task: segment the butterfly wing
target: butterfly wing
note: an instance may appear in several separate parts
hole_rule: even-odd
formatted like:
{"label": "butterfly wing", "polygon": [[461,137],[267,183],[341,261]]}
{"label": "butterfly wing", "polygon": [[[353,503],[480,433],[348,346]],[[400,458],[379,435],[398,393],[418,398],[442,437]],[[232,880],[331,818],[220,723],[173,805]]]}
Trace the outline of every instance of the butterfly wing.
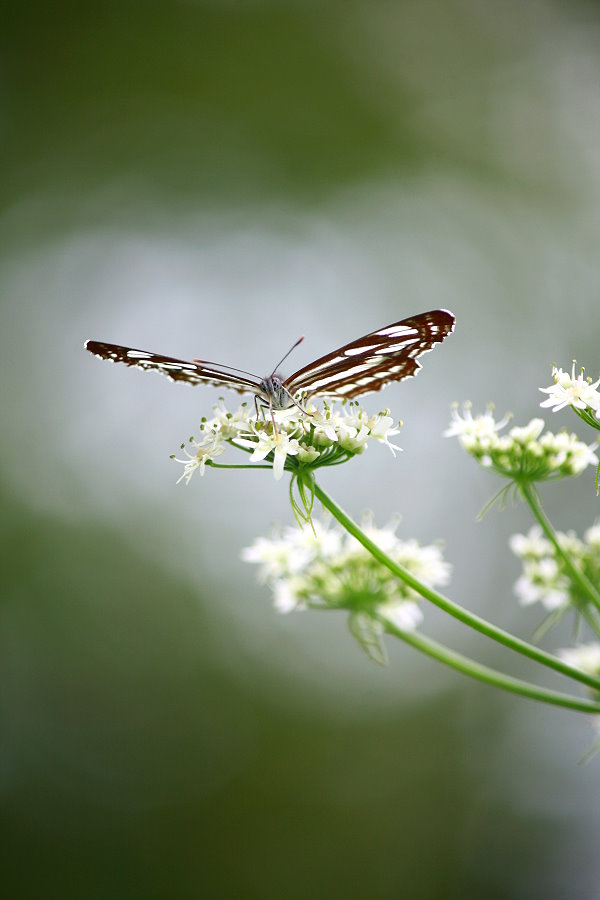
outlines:
{"label": "butterfly wing", "polygon": [[242,377],[237,373],[229,372],[217,365],[202,361],[185,361],[137,349],[106,343],[89,340],[85,345],[87,350],[100,358],[121,363],[147,371],[159,372],[174,381],[178,381],[193,385],[208,384],[227,387],[241,393],[260,393],[260,380]]}
{"label": "butterfly wing", "polygon": [[363,394],[378,391],[389,383],[413,376],[421,368],[418,358],[441,342],[453,331],[455,320],[453,314],[445,310],[431,310],[405,319],[380,329],[349,343],[309,364],[285,380],[284,386],[293,396],[300,392],[338,398],[354,398]]}

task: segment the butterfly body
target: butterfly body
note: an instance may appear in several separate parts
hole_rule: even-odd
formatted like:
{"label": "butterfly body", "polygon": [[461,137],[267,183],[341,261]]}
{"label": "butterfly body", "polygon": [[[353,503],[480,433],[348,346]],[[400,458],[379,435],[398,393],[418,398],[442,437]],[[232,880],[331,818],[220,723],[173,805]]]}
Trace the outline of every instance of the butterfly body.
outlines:
{"label": "butterfly body", "polygon": [[414,376],[421,367],[418,358],[444,340],[454,330],[455,318],[448,310],[432,310],[405,319],[370,333],[316,360],[285,379],[275,371],[264,378],[227,366],[198,359],[187,361],[113,344],[93,341],[86,341],[86,349],[96,356],[148,371],[158,371],[173,380],[193,385],[201,383],[227,387],[240,393],[251,393],[272,411],[286,409],[297,402],[295,398],[300,395],[306,398],[316,395],[336,399],[349,399],[380,390],[390,383]]}
{"label": "butterfly body", "polygon": [[261,380],[259,387],[265,401],[274,410],[284,410],[295,404],[295,402],[290,392],[285,386],[282,376],[277,373],[275,373]]}

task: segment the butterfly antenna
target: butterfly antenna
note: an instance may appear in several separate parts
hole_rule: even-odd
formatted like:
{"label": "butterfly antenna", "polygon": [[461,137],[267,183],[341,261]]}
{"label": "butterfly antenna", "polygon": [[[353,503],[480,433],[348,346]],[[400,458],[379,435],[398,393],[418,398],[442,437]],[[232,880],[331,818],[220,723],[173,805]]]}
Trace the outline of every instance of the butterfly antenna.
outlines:
{"label": "butterfly antenna", "polygon": [[304,339],[304,336],[301,336],[290,348],[284,356],[274,368],[271,374],[271,377],[291,353]]}
{"label": "butterfly antenna", "polygon": [[221,363],[216,363],[206,360],[194,358],[192,362],[209,366],[213,366],[219,369],[227,369],[245,374],[251,376],[249,377],[258,378],[256,374],[238,368],[225,365]]}

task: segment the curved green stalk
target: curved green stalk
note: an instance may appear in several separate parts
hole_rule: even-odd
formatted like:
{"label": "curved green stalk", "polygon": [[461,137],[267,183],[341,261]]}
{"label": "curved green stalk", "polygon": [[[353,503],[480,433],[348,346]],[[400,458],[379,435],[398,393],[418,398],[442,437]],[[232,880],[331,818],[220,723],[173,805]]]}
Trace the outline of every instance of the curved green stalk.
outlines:
{"label": "curved green stalk", "polygon": [[572,405],[569,407],[585,422],[589,425],[597,430],[600,430],[600,422],[595,415],[591,410],[587,408],[582,410]]}
{"label": "curved green stalk", "polygon": [[360,542],[370,554],[419,594],[444,611],[468,626],[512,650],[521,654],[566,676],[582,683],[596,691],[600,691],[600,680],[566,664],[558,658],[539,649],[495,626],[476,615],[467,611],[443,595],[421,582],[379,548],[315,481],[313,487],[315,495],[341,525]]}
{"label": "curved green stalk", "polygon": [[382,617],[378,617],[386,632],[393,635],[440,662],[472,678],[516,694],[549,704],[592,714],[600,714],[600,703],[578,699],[562,693],[537,687],[529,683],[504,674],[474,661],[441,645],[417,632],[405,631],[397,628]]}
{"label": "curved green stalk", "polygon": [[552,544],[557,554],[561,558],[570,577],[588,597],[595,607],[600,611],[600,592],[587,577],[573,562],[569,556],[560,545],[553,528],[542,508],[535,490],[528,482],[524,481],[518,485],[522,495],[528,504],[534,516],[548,539]]}

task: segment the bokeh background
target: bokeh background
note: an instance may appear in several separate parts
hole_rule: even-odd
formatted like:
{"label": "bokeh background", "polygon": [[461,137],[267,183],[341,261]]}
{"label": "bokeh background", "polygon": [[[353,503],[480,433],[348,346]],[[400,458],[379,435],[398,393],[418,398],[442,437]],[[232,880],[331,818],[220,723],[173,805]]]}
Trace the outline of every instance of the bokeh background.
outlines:
{"label": "bokeh background", "polygon": [[[277,615],[239,550],[274,524],[292,521],[285,486],[265,472],[210,472],[176,488],[179,469],[168,458],[211,410],[218,389],[185,387],[97,361],[82,351],[87,337],[188,357],[204,356],[264,374],[301,333],[308,337],[290,361],[289,372],[355,336],[424,309],[448,306],[458,317],[455,335],[426,360],[420,377],[366,401],[375,412],[385,402],[404,422],[399,460],[377,445],[352,464],[322,475],[322,484],[354,515],[371,508],[380,524],[401,513],[400,534],[427,542],[443,537],[454,568],[451,597],[527,638],[540,620],[537,610],[520,611],[511,592],[519,569],[505,541],[531,523],[520,505],[474,520],[498,484],[441,436],[453,400],[492,401],[524,423],[535,414],[553,362],[598,368],[600,160],[600,6],[592,2],[494,0],[169,2],[33,3],[3,2],[0,36],[0,380],[3,444],[1,457],[0,761],[2,881],[10,897],[171,898],[592,898],[600,895],[600,864],[597,851],[599,763],[576,764],[593,739],[585,717],[502,695],[421,658],[408,648],[390,646],[390,666],[380,671],[360,653],[340,615]],[[544,491],[544,502],[557,527],[584,530],[599,512],[591,473]],[[467,653],[526,677],[536,674],[519,660],[427,610],[426,630]],[[570,644],[570,622],[544,645]],[[553,428],[578,426],[567,413],[551,418]]]}

